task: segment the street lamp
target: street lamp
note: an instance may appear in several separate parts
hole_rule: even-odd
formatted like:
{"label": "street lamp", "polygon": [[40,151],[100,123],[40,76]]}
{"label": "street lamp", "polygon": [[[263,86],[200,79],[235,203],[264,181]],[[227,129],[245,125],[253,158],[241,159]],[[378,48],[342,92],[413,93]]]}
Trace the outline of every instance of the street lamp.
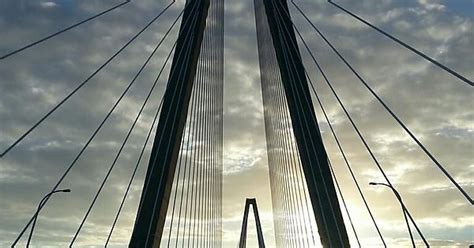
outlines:
{"label": "street lamp", "polygon": [[413,236],[411,230],[408,220],[407,215],[407,210],[404,204],[400,195],[396,189],[391,185],[385,183],[369,182],[369,185],[376,186],[381,185],[379,186],[384,186],[390,188],[396,197],[400,204],[403,212],[404,217],[407,227],[410,237],[413,247],[416,247],[415,244]]}
{"label": "street lamp", "polygon": [[31,227],[30,232],[27,243],[26,247],[29,247],[32,237],[36,223],[38,216],[38,215],[40,211],[46,203],[47,201],[53,194],[58,193],[63,193],[61,192],[67,193],[72,191],[69,189],[61,189],[59,190],[55,190],[45,195],[39,204]]}

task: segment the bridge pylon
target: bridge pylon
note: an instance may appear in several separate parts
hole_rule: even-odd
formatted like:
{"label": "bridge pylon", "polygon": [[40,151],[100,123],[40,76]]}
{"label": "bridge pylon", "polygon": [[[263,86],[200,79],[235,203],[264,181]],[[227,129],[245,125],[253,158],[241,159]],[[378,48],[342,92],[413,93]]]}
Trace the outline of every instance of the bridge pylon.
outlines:
{"label": "bridge pylon", "polygon": [[183,15],[167,86],[163,99],[161,111],[145,179],[139,207],[129,247],[146,248],[159,247],[163,232],[179,151],[185,125],[199,57],[209,8],[210,0],[189,0],[186,5]]}
{"label": "bridge pylon", "polygon": [[258,211],[257,203],[255,198],[247,198],[246,201],[244,211],[243,219],[242,223],[240,239],[239,244],[239,248],[245,248],[246,246],[247,230],[248,221],[248,217],[250,206],[251,205],[252,205],[256,226],[257,236],[258,240],[259,248],[264,248],[265,246],[262,229]]}

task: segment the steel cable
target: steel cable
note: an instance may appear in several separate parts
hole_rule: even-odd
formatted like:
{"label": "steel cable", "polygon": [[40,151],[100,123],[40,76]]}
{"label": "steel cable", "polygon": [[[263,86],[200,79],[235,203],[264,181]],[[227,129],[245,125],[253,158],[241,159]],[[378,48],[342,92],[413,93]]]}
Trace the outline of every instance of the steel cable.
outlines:
{"label": "steel cable", "polygon": [[18,138],[8,147],[0,154],[0,159],[4,156],[19,143],[35,129],[53,113],[58,109],[85,85],[107,65],[116,57],[147,29],[164,13],[176,2],[174,1],[169,4],[160,12],[137,33],[124,45],[110,57],[99,67],[83,81],[73,90],[59,102],[50,110],[42,117],[31,127]]}
{"label": "steel cable", "polygon": [[449,180],[468,201],[472,205],[474,205],[474,200],[470,196],[456,181],[443,166],[431,153],[421,142],[413,133],[390,108],[378,95],[372,88],[360,75],[346,59],[342,55],[332,44],[327,38],[310,20],[297,4],[292,1],[293,4],[311,26],[321,37],[325,42],[337,55],[359,80],[369,91],[394,119],[411,138],[421,149],[432,161],[438,168]]}

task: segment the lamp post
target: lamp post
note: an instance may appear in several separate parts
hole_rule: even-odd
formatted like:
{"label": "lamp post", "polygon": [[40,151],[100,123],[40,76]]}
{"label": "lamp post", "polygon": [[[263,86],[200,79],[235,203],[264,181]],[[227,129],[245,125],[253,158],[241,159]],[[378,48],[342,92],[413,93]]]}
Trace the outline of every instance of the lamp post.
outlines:
{"label": "lamp post", "polygon": [[40,211],[46,203],[47,201],[53,194],[58,193],[63,193],[61,192],[67,193],[72,191],[69,189],[61,189],[59,190],[55,190],[45,195],[39,204],[31,227],[30,232],[27,243],[26,247],[29,247],[32,237],[36,223],[38,216],[38,215]]}
{"label": "lamp post", "polygon": [[406,212],[407,212],[406,206],[404,204],[400,195],[396,189],[391,185],[385,183],[369,182],[369,185],[376,186],[384,186],[390,188],[396,197],[399,202],[401,206],[404,217],[410,237],[413,247],[416,247],[413,236],[411,230],[408,220]]}

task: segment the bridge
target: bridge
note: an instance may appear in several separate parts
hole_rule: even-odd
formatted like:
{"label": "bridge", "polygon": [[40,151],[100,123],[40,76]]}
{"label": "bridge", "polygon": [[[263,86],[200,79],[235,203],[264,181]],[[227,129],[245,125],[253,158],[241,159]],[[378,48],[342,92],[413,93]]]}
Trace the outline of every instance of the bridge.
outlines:
{"label": "bridge", "polygon": [[[8,171],[17,168],[26,175],[41,162],[40,152],[46,149],[48,157],[54,157],[55,164],[41,168],[46,173],[34,197],[22,199],[26,207],[15,204],[29,214],[20,217],[22,223],[15,223],[16,231],[8,233],[8,245],[12,247],[32,246],[49,235],[59,238],[59,246],[97,246],[114,247],[126,244],[130,247],[223,247],[224,156],[224,86],[224,0],[189,0],[153,3],[161,8],[136,30],[127,30],[125,43],[111,42],[115,46],[99,45],[110,51],[107,57],[92,57],[79,63],[83,69],[66,80],[77,80],[56,96],[53,91],[46,94],[51,105],[39,113],[33,106],[23,106],[28,116],[19,127],[8,126],[1,141],[0,170]],[[276,247],[343,247],[390,246],[398,242],[388,235],[390,227],[380,221],[380,200],[390,198],[387,204],[398,207],[398,221],[403,223],[403,245],[429,247],[439,244],[439,238],[425,232],[431,223],[418,221],[423,215],[413,201],[414,192],[393,169],[396,160],[404,161],[397,145],[384,145],[385,140],[398,139],[395,143],[408,146],[406,153],[414,153],[420,170],[431,171],[424,176],[441,178],[441,191],[448,187],[452,203],[463,211],[472,212],[472,155],[450,151],[473,143],[461,141],[445,152],[462,156],[461,172],[453,166],[452,156],[443,156],[439,148],[425,142],[430,137],[448,135],[442,132],[423,133],[413,121],[407,122],[399,103],[381,93],[385,91],[383,82],[375,84],[354,61],[365,57],[361,48],[361,58],[347,57],[334,40],[318,26],[318,17],[312,14],[316,4],[274,0],[253,0],[253,8],[263,113],[263,120],[274,231],[273,235]],[[472,102],[472,72],[464,73],[348,8],[340,1],[328,1],[322,5],[358,26],[359,35],[378,35],[389,46],[396,47],[436,73],[443,80],[439,89],[455,88],[453,96]],[[129,8],[135,1],[124,1],[31,41],[15,41],[16,46],[0,54],[0,63],[15,69],[14,74],[21,75],[29,58],[50,52],[43,47],[53,42],[67,54],[71,50],[60,40],[68,34]],[[254,198],[246,200],[239,247],[246,246],[249,206],[253,207],[260,248],[265,246],[261,222]],[[67,228],[55,234],[41,223],[44,218],[54,219],[55,214],[67,216]],[[103,95],[97,78],[107,79],[115,71],[130,73],[119,78],[120,84],[108,84],[114,94]],[[61,68],[73,57],[60,64],[36,64],[54,78],[62,77]],[[349,72],[350,77],[343,77],[344,82],[336,82],[333,69],[320,57],[332,55],[330,63]],[[382,141],[373,142],[378,123],[391,123],[399,133],[391,135],[378,132]],[[346,103],[363,91],[367,94],[357,107],[365,110],[359,113]],[[458,114],[467,116],[467,130],[472,130],[472,111],[467,102]],[[75,115],[59,128],[50,120],[62,113]],[[430,83],[406,82],[398,86],[423,91]],[[136,42],[145,47],[143,56],[131,57],[129,51]],[[418,172],[417,164],[409,164],[400,175],[407,178]],[[451,119],[452,131],[461,140],[466,134]],[[326,48],[324,54],[313,47],[317,37],[319,46]],[[376,74],[391,73],[400,69],[394,66]],[[383,118],[371,114],[375,109],[384,112]],[[82,107],[102,97],[103,103]],[[154,43],[143,43],[142,36],[154,39]],[[379,57],[390,57],[386,47]],[[34,85],[32,89],[42,93],[45,89]],[[152,30],[155,25],[163,26],[158,33]],[[381,156],[382,152],[393,153],[393,157]],[[402,81],[410,77],[406,76],[395,79]],[[94,221],[102,218],[105,225]],[[1,106],[8,107],[9,98]],[[367,188],[378,192],[376,197]],[[458,216],[463,220],[473,216]],[[422,84],[418,88],[409,84]],[[341,90],[343,84],[351,85]],[[53,153],[48,147],[56,147]]]}

